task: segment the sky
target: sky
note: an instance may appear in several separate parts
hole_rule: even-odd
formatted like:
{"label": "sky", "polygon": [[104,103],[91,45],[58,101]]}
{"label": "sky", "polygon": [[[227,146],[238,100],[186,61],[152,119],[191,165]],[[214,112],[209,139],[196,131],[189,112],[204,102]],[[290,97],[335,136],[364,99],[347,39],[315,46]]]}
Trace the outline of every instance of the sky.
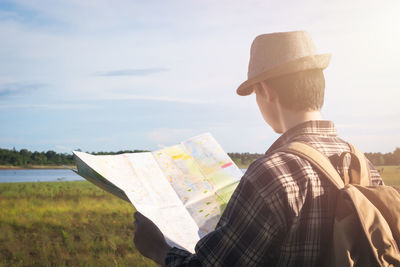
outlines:
{"label": "sky", "polygon": [[68,153],[78,148],[84,151],[109,151],[143,149],[152,150],[171,145],[205,132],[211,132],[226,152],[264,152],[279,136],[263,121],[253,96],[241,97],[234,92],[241,82],[246,81],[250,47],[255,36],[266,33],[297,30],[307,30],[311,35],[319,53],[332,53],[332,59],[325,73],[326,83],[325,102],[322,112],[325,119],[334,121],[340,136],[356,145],[364,152],[391,152],[400,145],[400,0],[279,1],[231,0],[174,1],[102,0],[0,0],[0,148],[26,148],[33,151],[54,151]]}

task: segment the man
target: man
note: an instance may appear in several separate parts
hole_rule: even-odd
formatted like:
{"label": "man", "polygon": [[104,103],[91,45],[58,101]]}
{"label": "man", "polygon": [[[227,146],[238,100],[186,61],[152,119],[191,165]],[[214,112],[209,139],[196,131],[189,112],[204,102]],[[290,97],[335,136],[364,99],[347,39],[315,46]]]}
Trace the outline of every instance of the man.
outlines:
{"label": "man", "polygon": [[[330,158],[333,165],[337,166],[336,160],[342,152],[351,150],[346,142],[337,137],[336,129],[331,121],[323,121],[320,111],[324,100],[325,79],[322,70],[328,66],[330,55],[316,55],[312,40],[306,31],[267,34],[257,36],[252,45],[248,76],[248,80],[239,86],[236,93],[243,95],[256,94],[256,100],[265,121],[278,133],[283,133],[267,151],[265,155],[249,166],[228,204],[215,230],[207,235],[198,242],[195,249],[196,254],[168,246],[162,234],[152,222],[139,213],[135,213],[135,243],[137,248],[143,255],[152,259],[161,265],[174,266],[319,266],[323,263],[325,250],[330,242],[336,198],[336,189],[310,163],[296,155],[279,152],[279,148],[293,141],[306,142]],[[370,184],[381,184],[382,180],[377,172],[370,163]],[[343,178],[343,173],[337,167],[339,173]]]}

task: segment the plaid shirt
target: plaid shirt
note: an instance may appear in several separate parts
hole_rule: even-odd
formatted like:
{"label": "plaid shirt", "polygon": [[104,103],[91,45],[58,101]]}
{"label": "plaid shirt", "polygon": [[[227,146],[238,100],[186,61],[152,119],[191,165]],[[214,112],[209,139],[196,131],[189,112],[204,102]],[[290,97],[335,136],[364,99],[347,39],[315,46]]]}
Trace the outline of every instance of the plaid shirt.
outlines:
{"label": "plaid shirt", "polygon": [[[265,155],[251,164],[241,180],[230,200],[215,230],[199,240],[195,248],[196,254],[192,254],[184,250],[173,248],[168,252],[165,262],[167,266],[317,266],[321,265],[325,249],[328,245],[331,238],[334,212],[336,200],[336,190],[310,163],[296,155],[273,151],[290,142],[297,141],[306,142],[329,157],[334,166],[339,165],[335,162],[342,151],[350,151],[347,143],[339,138],[332,122],[326,121],[307,121],[287,131],[272,145]],[[383,184],[381,177],[370,162],[371,184]],[[339,174],[343,177],[339,169]]]}

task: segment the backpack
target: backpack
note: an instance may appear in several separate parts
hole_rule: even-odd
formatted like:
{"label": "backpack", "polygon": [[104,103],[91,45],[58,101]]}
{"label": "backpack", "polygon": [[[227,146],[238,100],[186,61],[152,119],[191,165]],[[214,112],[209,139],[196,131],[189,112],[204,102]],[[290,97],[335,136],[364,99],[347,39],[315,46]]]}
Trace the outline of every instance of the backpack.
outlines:
{"label": "backpack", "polygon": [[[400,254],[398,246],[400,242],[400,191],[397,187],[378,185],[380,186],[369,186],[369,169],[365,157],[360,151],[350,144],[351,152],[343,152],[339,159],[339,166],[345,175],[343,180],[328,158],[323,154],[309,145],[301,142],[293,142],[277,150],[297,155],[308,161],[322,173],[338,190],[333,226],[332,240],[326,256],[323,260],[325,266],[337,266],[341,267],[352,266],[400,266]],[[350,164],[348,168],[344,168],[346,159],[350,157]]]}

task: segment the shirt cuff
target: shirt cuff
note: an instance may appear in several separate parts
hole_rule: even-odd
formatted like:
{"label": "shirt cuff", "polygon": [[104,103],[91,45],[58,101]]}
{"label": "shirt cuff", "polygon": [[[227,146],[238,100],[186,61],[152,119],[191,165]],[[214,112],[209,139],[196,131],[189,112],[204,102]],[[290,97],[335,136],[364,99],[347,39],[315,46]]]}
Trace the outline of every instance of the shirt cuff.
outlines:
{"label": "shirt cuff", "polygon": [[165,265],[168,266],[183,266],[181,265],[188,266],[199,266],[196,255],[197,254],[193,254],[185,250],[174,247],[169,250],[165,259]]}

